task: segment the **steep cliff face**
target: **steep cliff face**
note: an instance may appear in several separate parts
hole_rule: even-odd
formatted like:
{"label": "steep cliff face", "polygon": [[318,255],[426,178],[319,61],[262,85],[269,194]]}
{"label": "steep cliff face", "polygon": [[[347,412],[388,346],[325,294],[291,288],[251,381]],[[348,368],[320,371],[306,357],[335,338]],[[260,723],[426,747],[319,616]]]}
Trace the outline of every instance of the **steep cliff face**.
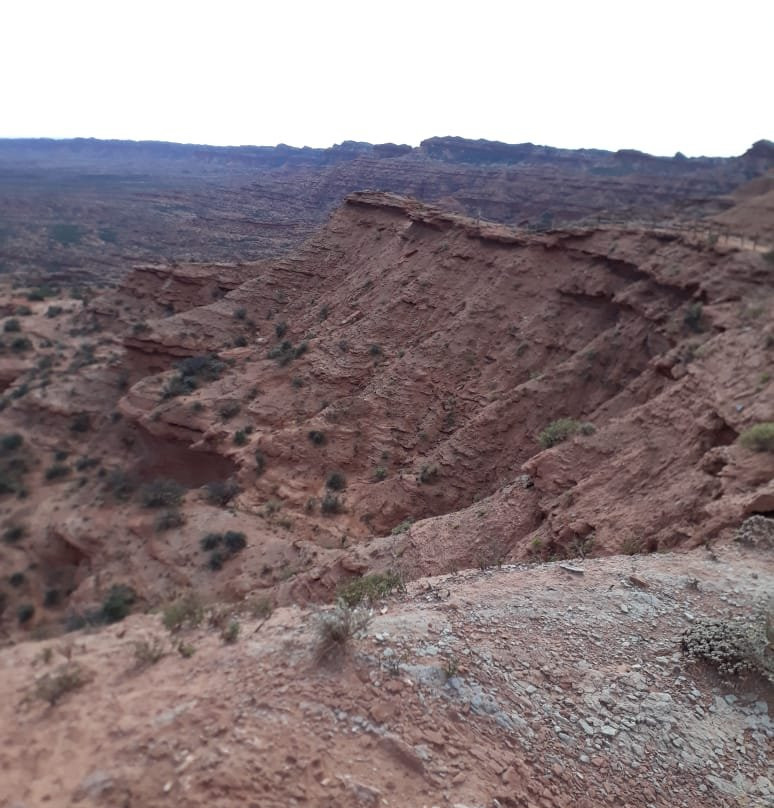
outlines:
{"label": "steep cliff face", "polygon": [[719,212],[730,203],[719,198],[771,166],[770,151],[759,144],[739,158],[662,158],[633,151],[569,150],[526,144],[514,145],[457,138],[430,138],[417,147],[346,142],[330,149],[297,149],[285,146],[225,148],[111,141],[2,141],[0,147],[0,260],[3,270],[24,278],[55,279],[64,282],[112,282],[121,277],[131,262],[164,260],[233,261],[276,255],[298,246],[350,192],[373,188],[410,195],[470,215],[503,222],[544,225],[606,215],[624,220],[673,218],[690,219]]}
{"label": "steep cliff face", "polygon": [[[71,300],[56,318],[39,302],[22,325],[35,360],[9,384],[0,433],[22,435],[24,460],[23,489],[9,487],[1,502],[4,529],[21,528],[24,538],[0,544],[4,568],[24,573],[24,585],[5,592],[8,620],[19,603],[38,603],[37,619],[98,603],[109,582],[127,582],[148,602],[158,602],[182,587],[233,599],[261,589],[280,602],[330,597],[343,578],[371,569],[398,568],[409,578],[517,559],[662,550],[724,540],[745,516],[774,511],[774,454],[749,450],[736,441],[743,429],[772,418],[774,395],[770,372],[773,338],[771,264],[759,251],[666,230],[593,226],[533,234],[471,219],[388,193],[355,193],[299,251],[278,259],[224,266],[141,266],[116,290],[85,305]],[[231,531],[244,534],[247,546],[225,555],[202,540]],[[168,498],[157,478],[175,481],[180,488]],[[155,490],[162,508],[144,507]]]}

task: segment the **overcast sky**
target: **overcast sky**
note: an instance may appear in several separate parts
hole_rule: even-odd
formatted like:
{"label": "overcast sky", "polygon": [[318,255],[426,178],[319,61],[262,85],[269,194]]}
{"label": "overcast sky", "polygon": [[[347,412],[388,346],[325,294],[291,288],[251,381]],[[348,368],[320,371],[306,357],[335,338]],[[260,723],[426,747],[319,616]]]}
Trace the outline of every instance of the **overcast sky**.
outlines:
{"label": "overcast sky", "polygon": [[773,78],[774,0],[569,1],[457,0],[304,1],[168,0],[0,0],[0,137],[85,137],[164,140],[229,145],[245,144],[326,146],[345,140],[414,143],[433,135],[452,135],[567,147],[634,148],[658,154],[729,155],[742,153],[757,138],[774,138]]}

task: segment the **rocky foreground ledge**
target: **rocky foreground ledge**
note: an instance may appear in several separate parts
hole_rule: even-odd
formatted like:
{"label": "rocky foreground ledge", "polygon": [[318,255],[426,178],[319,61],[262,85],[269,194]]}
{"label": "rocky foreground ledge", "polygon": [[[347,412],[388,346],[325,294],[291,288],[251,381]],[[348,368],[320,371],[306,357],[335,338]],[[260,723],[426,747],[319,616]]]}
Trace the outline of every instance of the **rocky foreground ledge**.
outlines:
{"label": "rocky foreground ledge", "polygon": [[[698,807],[770,805],[772,800],[770,684],[757,675],[723,677],[712,667],[687,656],[681,644],[685,633],[711,618],[742,626],[764,605],[774,586],[772,550],[734,544],[706,550],[533,565],[512,565],[421,580],[371,606],[366,626],[343,643],[334,659],[320,660],[321,614],[293,606],[268,615],[253,603],[225,612],[214,607],[198,626],[166,631],[160,614],[137,615],[104,630],[7,648],[0,659],[0,729],[6,741],[0,751],[0,805],[17,808],[37,806],[456,806]],[[70,671],[70,684],[52,692],[50,683]]]}

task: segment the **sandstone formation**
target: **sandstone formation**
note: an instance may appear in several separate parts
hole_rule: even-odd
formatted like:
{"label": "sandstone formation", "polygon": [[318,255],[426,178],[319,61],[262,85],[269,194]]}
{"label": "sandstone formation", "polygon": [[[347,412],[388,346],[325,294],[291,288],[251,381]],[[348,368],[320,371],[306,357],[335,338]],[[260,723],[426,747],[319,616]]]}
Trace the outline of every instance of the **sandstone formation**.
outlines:
{"label": "sandstone formation", "polygon": [[[120,286],[70,315],[42,317],[50,303],[40,303],[23,330],[34,338],[38,364],[7,389],[3,430],[23,435],[28,468],[23,499],[5,496],[3,519],[8,530],[21,525],[27,538],[1,547],[6,567],[24,572],[28,587],[7,592],[9,618],[19,603],[33,601],[44,623],[46,591],[56,590],[54,614],[94,607],[110,583],[129,583],[147,603],[157,603],[184,586],[234,599],[259,589],[278,602],[330,599],[343,580],[366,571],[396,568],[408,579],[512,559],[568,557],[685,548],[725,540],[745,517],[774,511],[774,455],[745,448],[737,439],[742,430],[772,418],[771,264],[762,253],[673,231],[609,227],[574,228],[536,235],[470,219],[387,193],[353,194],[318,234],[296,254],[251,264],[140,266]],[[156,479],[173,480],[184,489],[179,525],[162,527],[158,510],[139,506],[137,488]],[[212,530],[243,532],[250,541],[223,571],[210,569],[199,542]],[[566,418],[576,432],[563,442],[540,440],[544,428]]]}

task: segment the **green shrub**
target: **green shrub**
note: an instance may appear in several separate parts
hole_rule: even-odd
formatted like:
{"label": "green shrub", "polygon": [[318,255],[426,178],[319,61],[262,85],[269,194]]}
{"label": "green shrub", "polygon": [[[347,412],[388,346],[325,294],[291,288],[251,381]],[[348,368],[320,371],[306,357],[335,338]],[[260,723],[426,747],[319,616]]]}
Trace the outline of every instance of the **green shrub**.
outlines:
{"label": "green shrub", "polygon": [[99,466],[101,461],[97,458],[89,457],[81,457],[76,460],[75,465],[75,469],[78,471],[83,471]]}
{"label": "green shrub", "polygon": [[246,319],[247,311],[245,307],[240,307],[235,309],[233,313],[233,317],[238,320],[243,321]]}
{"label": "green shrub", "polygon": [[162,507],[173,508],[179,505],[182,499],[185,490],[176,481],[169,479],[163,479],[159,478],[143,485],[140,491],[140,498],[143,506],[147,508],[158,508]]}
{"label": "green shrub", "polygon": [[255,466],[256,474],[259,476],[263,474],[266,468],[266,458],[263,452],[259,449],[255,451]]}
{"label": "green shrub", "polygon": [[44,594],[43,604],[44,608],[50,609],[58,606],[61,600],[61,592],[57,589],[53,588],[51,589],[47,589]]}
{"label": "green shrub", "polygon": [[376,573],[357,578],[339,588],[338,595],[348,606],[353,607],[364,601],[371,603],[383,598],[396,590],[405,592],[405,585],[400,575],[392,570],[385,573]]}
{"label": "green shrub", "polygon": [[23,444],[23,437],[17,433],[9,433],[11,434],[6,434],[0,437],[0,454],[8,454],[17,450]]}
{"label": "green shrub", "polygon": [[214,551],[210,556],[208,562],[208,567],[213,571],[217,571],[222,569],[224,563],[227,557],[222,551]]}
{"label": "green shrub", "polygon": [[377,344],[372,344],[369,348],[369,352],[370,356],[375,357],[373,358],[380,356],[382,353],[382,348]]}
{"label": "green shrub", "polygon": [[10,525],[3,533],[3,540],[7,543],[12,544],[21,540],[24,536],[26,532],[25,528],[20,525]]}
{"label": "green shrub", "polygon": [[204,615],[204,608],[199,598],[194,593],[189,593],[177,599],[165,607],[162,614],[162,621],[165,627],[171,632],[177,631],[184,627],[197,627],[201,622]]}
{"label": "green shrub", "polygon": [[413,517],[408,517],[402,521],[392,528],[391,535],[398,535],[403,533],[409,530],[414,521]]}
{"label": "green shrub", "polygon": [[157,532],[161,532],[178,527],[180,527],[185,524],[185,519],[181,512],[177,510],[167,510],[160,514],[156,519],[155,526]]}
{"label": "green shrub", "polygon": [[45,479],[50,481],[62,478],[69,475],[70,471],[69,467],[61,463],[55,463],[45,470]]}
{"label": "green shrub", "polygon": [[15,588],[21,587],[26,581],[26,575],[22,572],[19,571],[14,573],[9,576],[8,581],[11,586]]}
{"label": "green shrub", "polygon": [[209,382],[217,380],[225,367],[224,363],[216,356],[211,354],[188,357],[177,364],[177,375],[170,380],[162,393],[165,399],[191,393],[203,382]]}
{"label": "green shrub", "polygon": [[437,464],[424,464],[417,475],[417,480],[423,484],[428,484],[433,482],[437,479],[439,471]]}
{"label": "green shrub", "polygon": [[46,314],[46,318],[55,318],[61,315],[64,309],[60,306],[52,305],[47,308]]}
{"label": "green shrub", "polygon": [[342,505],[338,496],[334,495],[329,492],[326,493],[321,502],[321,512],[324,514],[339,514],[342,510]]}
{"label": "green shrub", "polygon": [[91,429],[91,422],[90,415],[87,413],[83,412],[76,415],[70,425],[70,432],[85,433]]}
{"label": "green shrub", "polygon": [[21,327],[17,318],[11,318],[6,320],[3,327],[4,332],[9,333],[15,333],[20,331]]}
{"label": "green shrub", "polygon": [[29,622],[33,617],[35,613],[35,606],[29,603],[19,604],[16,611],[17,619],[20,625],[23,625]]}
{"label": "green shrub", "polygon": [[287,331],[287,325],[285,321],[280,321],[275,324],[275,332],[277,339],[282,339]]}
{"label": "green shrub", "polygon": [[108,471],[106,477],[106,488],[117,501],[125,501],[129,499],[137,488],[138,482],[135,476],[122,469],[115,468]]}
{"label": "green shrub", "polygon": [[236,481],[232,479],[209,482],[206,486],[207,499],[211,504],[223,507],[229,503],[240,491],[240,489]]}
{"label": "green shrub", "polygon": [[243,532],[228,530],[223,537],[223,543],[227,551],[232,555],[236,554],[246,547],[246,538]]}
{"label": "green shrub", "polygon": [[228,644],[233,644],[237,641],[240,629],[239,623],[235,620],[231,620],[223,630],[221,634],[221,637],[224,642]]}
{"label": "green shrub", "polygon": [[229,420],[235,416],[240,412],[241,408],[240,404],[237,402],[228,402],[220,408],[219,413],[220,416],[224,421]]}
{"label": "green shrub", "polygon": [[124,584],[116,584],[111,586],[101,606],[100,615],[101,619],[107,623],[114,623],[122,620],[131,612],[131,608],[137,600],[136,592],[129,586]]}
{"label": "green shrub", "polygon": [[222,534],[212,532],[205,535],[200,542],[201,549],[208,552],[213,550],[222,542],[223,538]]}
{"label": "green shrub", "polygon": [[44,300],[49,297],[54,297],[59,293],[59,289],[46,285],[42,285],[32,289],[27,295],[27,299],[30,301],[35,301],[39,302]]}
{"label": "green shrub", "polygon": [[17,337],[11,342],[10,346],[11,350],[17,353],[21,353],[25,352],[33,348],[31,341],[25,337]]}
{"label": "green shrub", "polygon": [[383,481],[387,476],[387,471],[386,467],[382,466],[377,466],[374,471],[374,479],[378,481]]}
{"label": "green shrub", "polygon": [[245,446],[248,442],[248,437],[246,432],[243,428],[235,432],[233,437],[233,441],[235,445],[240,446]]}
{"label": "green shrub", "polygon": [[739,441],[744,447],[754,451],[763,452],[763,451],[774,452],[774,422],[764,422],[755,425],[742,432],[739,437]]}
{"label": "green shrub", "polygon": [[540,445],[545,449],[552,447],[566,440],[579,432],[585,435],[593,434],[594,428],[593,424],[583,423],[570,418],[561,418],[552,422],[539,433],[538,438]]}
{"label": "green shrub", "polygon": [[684,323],[687,328],[695,333],[699,333],[704,330],[703,321],[703,306],[699,301],[689,306],[684,316]]}
{"label": "green shrub", "polygon": [[325,444],[326,440],[326,436],[322,431],[314,430],[310,430],[308,433],[308,437],[310,441],[314,444],[318,446]]}
{"label": "green shrub", "polygon": [[342,473],[337,471],[335,471],[328,475],[326,482],[326,487],[334,491],[342,491],[346,486],[346,479]]}

